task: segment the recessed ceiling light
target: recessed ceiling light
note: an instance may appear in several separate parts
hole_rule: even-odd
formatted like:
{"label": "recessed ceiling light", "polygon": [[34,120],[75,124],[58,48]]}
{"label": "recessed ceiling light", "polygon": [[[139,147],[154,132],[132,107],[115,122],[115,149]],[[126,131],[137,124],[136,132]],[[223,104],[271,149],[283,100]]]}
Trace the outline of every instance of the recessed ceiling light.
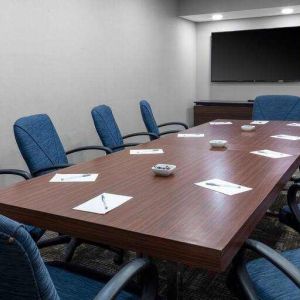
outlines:
{"label": "recessed ceiling light", "polygon": [[221,14],[215,14],[213,15],[212,16],[212,20],[217,21],[218,20],[222,20],[223,19],[223,15]]}
{"label": "recessed ceiling light", "polygon": [[283,8],[281,11],[282,14],[292,14],[294,11],[294,9],[292,8]]}

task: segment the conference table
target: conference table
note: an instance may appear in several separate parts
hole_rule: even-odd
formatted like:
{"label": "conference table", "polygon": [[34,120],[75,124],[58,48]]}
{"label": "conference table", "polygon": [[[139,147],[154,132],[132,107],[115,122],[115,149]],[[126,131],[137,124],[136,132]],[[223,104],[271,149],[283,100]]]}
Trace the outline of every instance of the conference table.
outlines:
{"label": "conference table", "polygon": [[[249,120],[232,120],[232,125],[212,125],[208,123],[186,130],[181,133],[204,133],[204,138],[179,138],[176,133],[135,147],[139,149],[163,149],[164,154],[146,155],[130,155],[129,149],[72,166],[58,171],[58,173],[100,173],[95,182],[70,183],[50,183],[53,173],[25,181],[0,190],[0,213],[19,221],[93,242],[98,242],[138,252],[151,257],[163,259],[193,267],[202,268],[215,272],[224,272],[241,247],[300,164],[300,139],[295,141],[272,138],[273,135],[284,134],[296,136],[300,134],[300,127],[287,126],[288,122],[270,122],[264,125],[256,125],[256,130],[252,132],[243,132],[240,127],[244,124],[249,124]],[[73,208],[105,192],[114,194],[132,196],[131,200],[104,215],[74,210]],[[195,185],[195,183],[215,178],[220,179],[252,188],[252,190],[232,196],[227,195]],[[175,174],[168,177],[158,177],[153,174],[151,167],[158,163],[169,163],[177,166]],[[263,148],[292,155],[284,158],[274,159],[249,153]],[[224,139],[228,141],[227,149],[212,149],[208,143],[213,139]]]}

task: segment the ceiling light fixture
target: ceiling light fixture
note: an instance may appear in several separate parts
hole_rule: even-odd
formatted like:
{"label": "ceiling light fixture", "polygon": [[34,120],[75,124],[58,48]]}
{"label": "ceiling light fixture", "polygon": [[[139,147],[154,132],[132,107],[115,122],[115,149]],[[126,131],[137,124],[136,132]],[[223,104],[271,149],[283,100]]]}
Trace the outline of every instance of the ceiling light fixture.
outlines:
{"label": "ceiling light fixture", "polygon": [[212,15],[212,20],[216,21],[221,20],[223,19],[223,15],[221,14],[216,14]]}
{"label": "ceiling light fixture", "polygon": [[282,14],[292,14],[294,11],[294,9],[292,8],[283,8],[281,11]]}

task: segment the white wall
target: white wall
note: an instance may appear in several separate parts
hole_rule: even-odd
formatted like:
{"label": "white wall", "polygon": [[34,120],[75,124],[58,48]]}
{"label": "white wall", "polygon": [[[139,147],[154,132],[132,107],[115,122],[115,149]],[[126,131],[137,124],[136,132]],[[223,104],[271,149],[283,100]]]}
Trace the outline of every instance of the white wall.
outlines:
{"label": "white wall", "polygon": [[233,100],[235,101],[253,99],[258,95],[265,94],[289,94],[300,95],[300,83],[215,83],[210,83],[210,67],[211,37],[211,32],[229,31],[253,29],[295,26],[300,26],[300,15],[294,15],[292,16],[282,16],[262,18],[245,19],[200,23],[197,26],[197,99],[208,100]]}
{"label": "white wall", "polygon": [[39,113],[48,113],[52,119],[66,149],[81,145],[99,143],[90,114],[92,107],[104,103],[111,106],[123,134],[144,129],[138,106],[138,100],[145,98],[151,102],[158,121],[183,120],[192,124],[192,108],[195,97],[196,51],[195,24],[177,17],[177,0],[171,0],[42,0],[0,0],[0,145],[1,153],[0,168],[9,167],[25,168],[14,139],[12,128],[14,121],[21,116]]}
{"label": "white wall", "polygon": [[215,0],[211,1],[203,0],[179,0],[179,10],[178,15],[182,16],[202,14],[220,12],[225,12],[246,10],[266,8],[279,7],[299,5],[299,0]]}

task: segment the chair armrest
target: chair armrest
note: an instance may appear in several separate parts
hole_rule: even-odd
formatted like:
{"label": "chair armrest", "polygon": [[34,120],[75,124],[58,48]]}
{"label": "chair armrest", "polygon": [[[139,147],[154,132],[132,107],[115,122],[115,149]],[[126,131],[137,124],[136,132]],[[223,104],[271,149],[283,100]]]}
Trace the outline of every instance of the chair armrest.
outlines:
{"label": "chair armrest", "polygon": [[67,151],[66,154],[67,155],[77,152],[88,150],[98,150],[105,151],[107,155],[112,153],[112,150],[110,148],[102,146],[84,146],[82,147],[77,148]]}
{"label": "chair armrest", "polygon": [[64,164],[62,165],[55,165],[47,168],[41,169],[32,173],[32,176],[35,177],[39,176],[40,173],[48,172],[49,170],[49,172],[54,170],[66,168],[74,165],[72,164]]}
{"label": "chair armrest", "polygon": [[[274,250],[266,245],[258,241],[248,239],[244,245],[244,249],[249,249],[264,257],[266,259],[282,272],[292,281],[300,288],[300,270],[296,267],[289,261],[279,253]],[[248,299],[259,299],[256,294],[255,289],[252,282],[247,270],[243,255],[238,255],[238,260],[235,267],[237,272],[238,278]]]}
{"label": "chair armrest", "polygon": [[188,129],[188,125],[182,122],[166,122],[168,123],[163,123],[157,126],[160,128],[161,127],[172,125],[178,125],[182,126],[186,129]]}
{"label": "chair armrest", "polygon": [[0,169],[0,175],[14,175],[22,177],[26,180],[30,179],[32,178],[31,174],[23,170],[13,169]]}
{"label": "chair armrest", "polygon": [[110,300],[114,299],[118,294],[125,286],[134,276],[140,273],[142,277],[142,282],[143,286],[142,295],[141,299],[148,300],[155,300],[157,293],[157,288],[158,280],[156,267],[151,263],[149,259],[142,258],[138,258],[130,262],[121,269],[101,290],[93,300]]}
{"label": "chair armrest", "polygon": [[300,183],[293,183],[295,184],[291,185],[288,191],[287,198],[288,205],[290,208],[290,209],[298,223],[300,224],[300,212],[297,201],[297,192],[300,191]]}
{"label": "chair armrest", "polygon": [[177,133],[181,131],[179,130],[171,130],[167,131],[160,133],[160,136],[168,134]]}
{"label": "chair armrest", "polygon": [[113,151],[121,148],[132,147],[140,145],[140,143],[125,143],[127,144],[120,145],[112,148]]}
{"label": "chair armrest", "polygon": [[153,133],[143,132],[136,132],[138,133],[134,133],[123,136],[122,138],[125,139],[132,137],[139,136],[148,136],[154,138],[156,138],[157,140],[158,136],[157,135]]}

